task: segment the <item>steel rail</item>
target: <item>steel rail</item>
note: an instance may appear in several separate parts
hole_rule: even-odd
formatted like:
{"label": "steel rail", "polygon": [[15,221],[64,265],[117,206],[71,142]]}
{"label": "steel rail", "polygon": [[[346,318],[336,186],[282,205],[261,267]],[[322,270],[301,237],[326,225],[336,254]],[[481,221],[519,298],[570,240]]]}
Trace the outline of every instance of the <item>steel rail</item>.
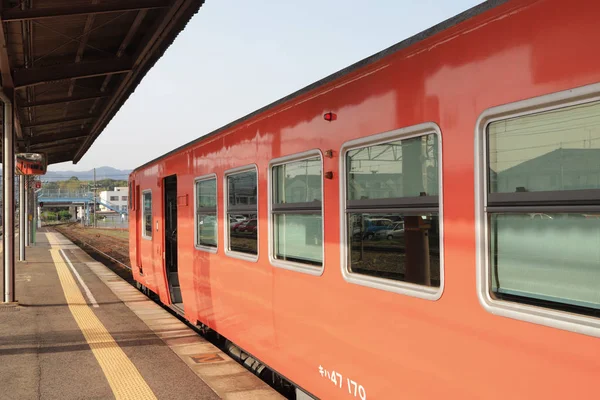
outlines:
{"label": "steel rail", "polygon": [[127,269],[131,271],[132,269],[131,267],[123,263],[111,256],[98,249],[98,248],[80,239],[76,239],[76,240],[84,245],[89,247],[93,249],[95,251],[115,262],[123,266]]}

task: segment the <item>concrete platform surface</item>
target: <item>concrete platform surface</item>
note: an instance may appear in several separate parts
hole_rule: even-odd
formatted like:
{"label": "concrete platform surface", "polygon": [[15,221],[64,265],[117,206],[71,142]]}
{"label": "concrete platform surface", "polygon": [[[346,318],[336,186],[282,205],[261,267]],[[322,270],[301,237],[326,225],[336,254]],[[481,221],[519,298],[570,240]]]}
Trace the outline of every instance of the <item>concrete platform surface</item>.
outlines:
{"label": "concrete platform surface", "polygon": [[283,399],[279,394],[161,307],[150,300],[103,265],[94,260],[59,233],[43,230],[37,233],[37,245],[27,248],[27,262],[17,262],[16,279],[16,296],[18,304],[0,305],[0,399],[241,399]]}

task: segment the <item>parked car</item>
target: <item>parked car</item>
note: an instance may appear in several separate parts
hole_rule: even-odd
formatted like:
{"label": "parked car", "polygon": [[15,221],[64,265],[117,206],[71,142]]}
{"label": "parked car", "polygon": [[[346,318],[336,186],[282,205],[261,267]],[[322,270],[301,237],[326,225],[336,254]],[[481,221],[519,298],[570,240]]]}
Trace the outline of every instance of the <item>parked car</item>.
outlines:
{"label": "parked car", "polygon": [[389,240],[402,237],[404,236],[404,223],[402,220],[401,222],[397,222],[388,230],[382,230],[376,233],[376,237],[379,238],[386,238]]}
{"label": "parked car", "polygon": [[363,234],[365,239],[369,240],[373,239],[378,232],[383,231],[387,231],[391,229],[395,224],[389,219],[383,218],[366,218],[364,221],[364,229]]}
{"label": "parked car", "polygon": [[255,219],[250,219],[252,220],[248,220],[243,226],[238,227],[236,232],[240,232],[253,233],[253,234],[257,233],[257,220]]}
{"label": "parked car", "polygon": [[249,220],[245,220],[233,224],[232,226],[231,224],[231,230],[235,232],[239,232],[241,228],[242,228],[251,221]]}

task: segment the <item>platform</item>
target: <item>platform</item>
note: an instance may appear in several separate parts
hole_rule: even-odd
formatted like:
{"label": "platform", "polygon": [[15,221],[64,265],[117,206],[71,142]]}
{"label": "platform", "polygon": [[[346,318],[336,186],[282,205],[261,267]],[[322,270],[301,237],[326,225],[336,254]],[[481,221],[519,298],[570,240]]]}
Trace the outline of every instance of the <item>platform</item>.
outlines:
{"label": "platform", "polygon": [[27,248],[27,261],[16,263],[16,291],[17,305],[0,305],[0,399],[252,399],[283,399],[278,393],[164,309],[149,299],[102,264],[94,260],[59,233],[43,230],[37,232],[37,245]]}

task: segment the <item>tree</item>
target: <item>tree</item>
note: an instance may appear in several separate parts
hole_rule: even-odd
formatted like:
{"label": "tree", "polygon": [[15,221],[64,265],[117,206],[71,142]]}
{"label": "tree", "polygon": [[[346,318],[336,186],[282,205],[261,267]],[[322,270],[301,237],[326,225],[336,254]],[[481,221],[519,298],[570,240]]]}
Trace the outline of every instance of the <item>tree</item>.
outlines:
{"label": "tree", "polygon": [[79,190],[80,186],[80,182],[78,178],[74,176],[67,181],[65,185],[67,190],[71,191],[75,191]]}
{"label": "tree", "polygon": [[46,190],[51,191],[57,191],[59,188],[60,187],[58,182],[43,182],[43,183],[42,187]]}

